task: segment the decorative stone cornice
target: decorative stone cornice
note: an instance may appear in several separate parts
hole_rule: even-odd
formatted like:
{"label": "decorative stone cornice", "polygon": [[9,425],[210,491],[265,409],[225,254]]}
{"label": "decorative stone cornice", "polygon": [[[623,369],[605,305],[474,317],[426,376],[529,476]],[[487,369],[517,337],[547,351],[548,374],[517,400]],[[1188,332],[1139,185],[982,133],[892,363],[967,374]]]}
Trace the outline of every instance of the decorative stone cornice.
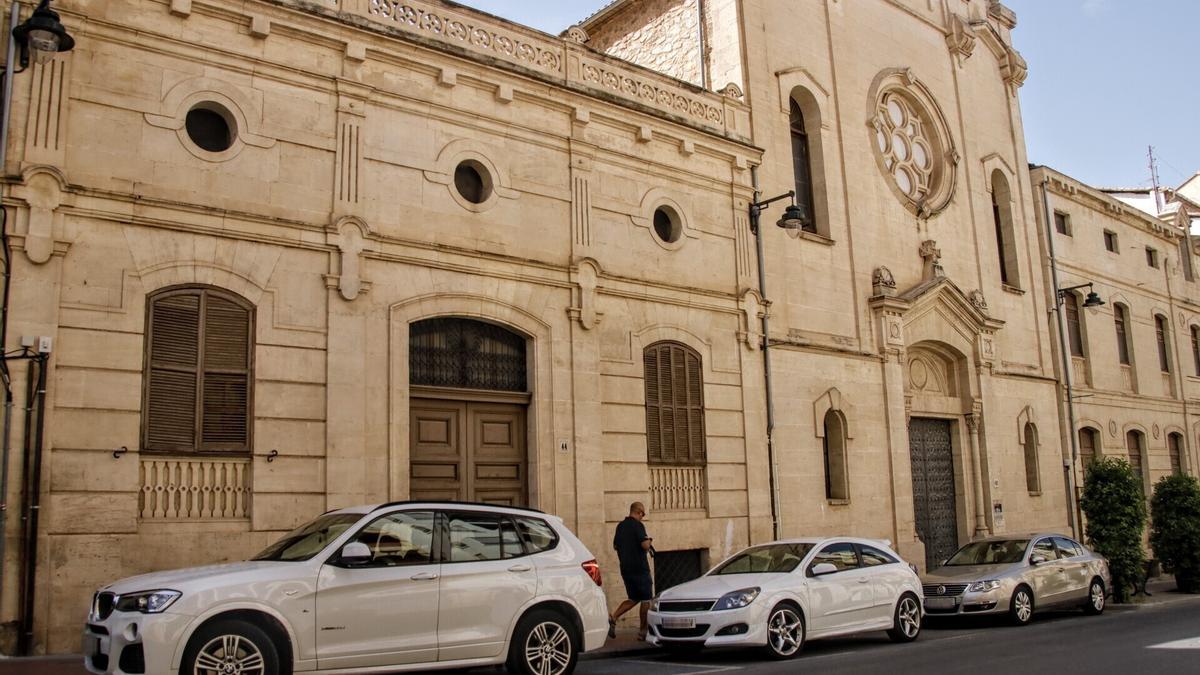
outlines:
{"label": "decorative stone cornice", "polygon": [[1015,96],[1018,90],[1024,83],[1028,74],[1028,65],[1024,58],[1014,49],[1010,47],[1000,62],[1000,70],[1005,83],[1008,87],[1011,95]]}
{"label": "decorative stone cornice", "polygon": [[947,45],[950,51],[955,56],[960,68],[967,59],[973,54],[978,36],[967,20],[957,15],[952,15],[948,32],[946,38]]}

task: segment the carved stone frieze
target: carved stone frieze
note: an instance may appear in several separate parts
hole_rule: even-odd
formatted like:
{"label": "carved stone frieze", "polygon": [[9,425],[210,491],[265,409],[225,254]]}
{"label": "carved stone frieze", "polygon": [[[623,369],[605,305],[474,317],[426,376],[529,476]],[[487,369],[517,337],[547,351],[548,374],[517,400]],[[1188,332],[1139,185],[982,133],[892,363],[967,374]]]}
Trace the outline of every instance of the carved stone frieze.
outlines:
{"label": "carved stone frieze", "polygon": [[627,72],[623,72],[597,61],[582,60],[581,65],[582,81],[619,92],[644,104],[712,125],[720,126],[724,124],[724,111],[719,107],[686,95],[673,87],[669,88],[647,79],[637,78]]}
{"label": "carved stone frieze", "polygon": [[896,283],[893,275],[889,269],[883,265],[874,270],[872,282],[873,295],[878,296],[891,296],[896,294]]}
{"label": "carved stone frieze", "polygon": [[576,25],[568,28],[566,32],[567,39],[580,44],[585,44],[590,40],[590,36],[586,30],[580,26]]}

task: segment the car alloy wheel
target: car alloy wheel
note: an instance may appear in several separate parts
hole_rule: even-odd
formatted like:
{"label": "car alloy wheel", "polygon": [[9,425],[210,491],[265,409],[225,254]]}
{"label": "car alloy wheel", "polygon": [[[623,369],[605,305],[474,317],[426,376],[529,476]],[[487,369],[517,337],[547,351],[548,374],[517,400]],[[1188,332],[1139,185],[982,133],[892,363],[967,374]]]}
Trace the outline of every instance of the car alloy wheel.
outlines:
{"label": "car alloy wheel", "polygon": [[1033,600],[1030,591],[1024,587],[1016,589],[1012,598],[1010,610],[1011,615],[1015,623],[1019,625],[1025,625],[1031,620],[1033,613]]}
{"label": "car alloy wheel", "polygon": [[897,604],[894,621],[894,627],[888,632],[893,641],[902,642],[909,642],[914,640],[918,637],[921,627],[921,610],[916,598],[909,594],[904,594]]}
{"label": "car alloy wheel", "polygon": [[789,658],[796,655],[802,647],[805,637],[805,627],[798,611],[790,605],[782,604],[773,609],[768,620],[768,647],[770,654],[778,658]]}
{"label": "car alloy wheel", "polygon": [[1106,596],[1103,584],[1098,580],[1093,580],[1090,585],[1088,602],[1086,606],[1088,613],[1095,614],[1099,614],[1103,612],[1106,602]]}
{"label": "car alloy wheel", "polygon": [[572,644],[570,636],[564,627],[554,621],[544,621],[535,625],[529,633],[524,646],[524,657],[529,670],[540,675],[563,675],[572,662]]}
{"label": "car alloy wheel", "polygon": [[265,671],[265,660],[263,654],[253,642],[243,636],[234,634],[226,634],[213,638],[201,647],[194,660],[194,670],[197,675],[263,675]]}

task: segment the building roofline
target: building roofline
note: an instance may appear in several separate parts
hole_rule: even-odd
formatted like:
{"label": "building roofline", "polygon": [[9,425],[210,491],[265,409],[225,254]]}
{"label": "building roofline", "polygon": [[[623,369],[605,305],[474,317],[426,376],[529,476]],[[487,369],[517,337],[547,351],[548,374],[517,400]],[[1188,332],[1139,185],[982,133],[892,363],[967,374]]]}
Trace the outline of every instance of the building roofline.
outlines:
{"label": "building roofline", "polygon": [[1127,203],[1120,200],[1101,189],[1087,184],[1049,166],[1030,164],[1030,170],[1031,176],[1039,170],[1058,178],[1058,182],[1068,187],[1073,187],[1076,191],[1087,195],[1098,201],[1105,203],[1110,207],[1114,214],[1123,214],[1132,216],[1151,228],[1152,232],[1162,236],[1161,232],[1152,231],[1168,231],[1178,233],[1183,232],[1172,223],[1143,211]]}
{"label": "building roofline", "polygon": [[632,4],[633,0],[613,0],[575,24],[588,32],[593,26],[604,21],[613,16],[619,13],[628,5]]}

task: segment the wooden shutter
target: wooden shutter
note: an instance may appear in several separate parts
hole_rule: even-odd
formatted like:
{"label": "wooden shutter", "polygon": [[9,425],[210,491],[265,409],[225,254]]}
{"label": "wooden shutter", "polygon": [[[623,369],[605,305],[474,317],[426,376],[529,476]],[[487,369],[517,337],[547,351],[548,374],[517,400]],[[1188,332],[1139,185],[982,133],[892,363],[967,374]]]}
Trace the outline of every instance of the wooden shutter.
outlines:
{"label": "wooden shutter", "polygon": [[685,346],[677,343],[664,342],[652,345],[644,351],[644,372],[646,387],[647,458],[650,463],[678,465],[702,465],[706,460],[704,422],[702,370],[699,355]]}
{"label": "wooden shutter", "polygon": [[238,450],[247,448],[249,419],[249,367],[250,323],[248,310],[225,298],[209,293],[205,299],[203,396],[201,450]]}
{"label": "wooden shutter", "polygon": [[147,345],[143,422],[143,449],[150,452],[249,451],[252,360],[252,310],[249,304],[210,288],[171,289],[148,300]]}

